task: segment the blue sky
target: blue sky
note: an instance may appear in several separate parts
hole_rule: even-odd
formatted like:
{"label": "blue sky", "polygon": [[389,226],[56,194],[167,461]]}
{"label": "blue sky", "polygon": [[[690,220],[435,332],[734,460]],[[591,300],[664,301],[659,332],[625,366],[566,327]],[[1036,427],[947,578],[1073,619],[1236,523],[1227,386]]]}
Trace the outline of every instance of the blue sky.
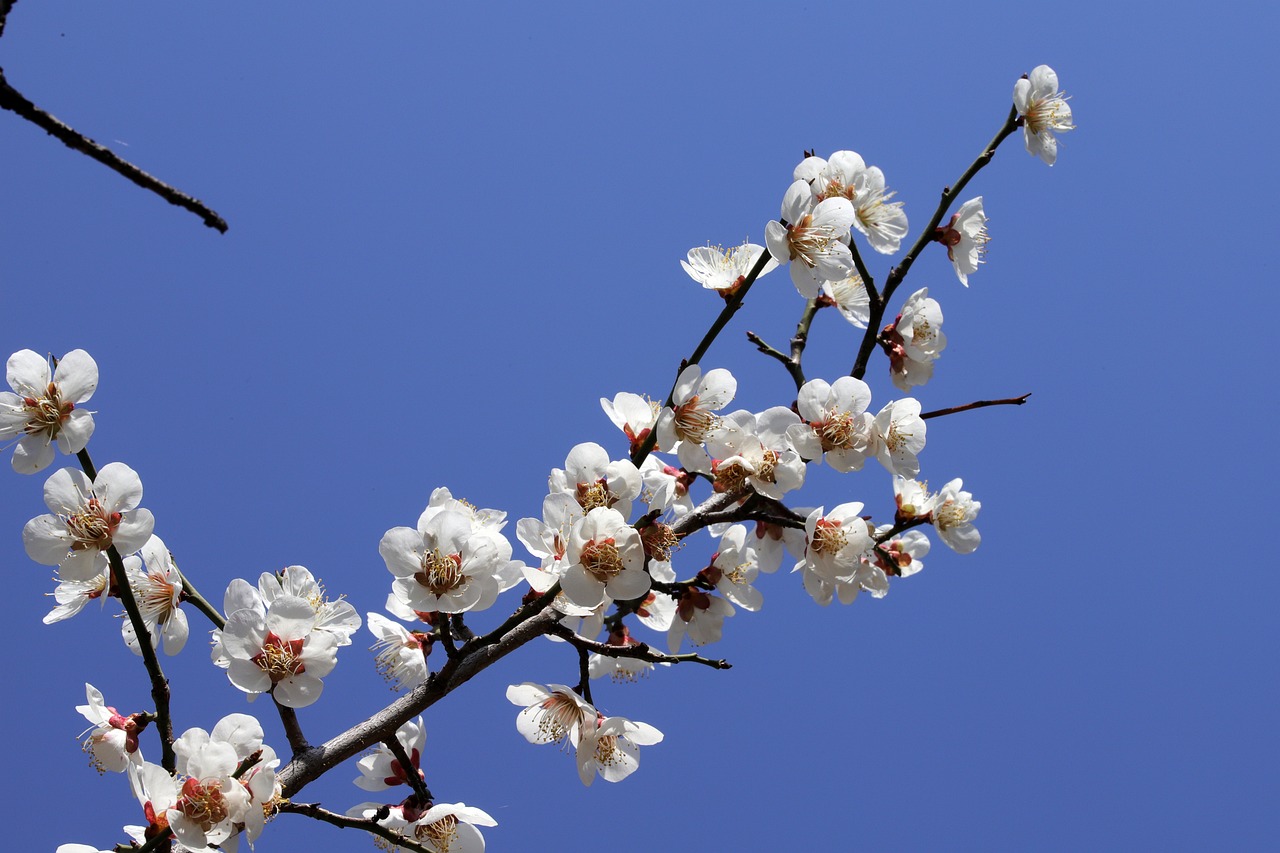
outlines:
{"label": "blue sky", "polygon": [[[1001,124],[1016,77],[1043,62],[1056,68],[1077,120],[1051,170],[1009,140],[965,195],[984,195],[992,236],[987,264],[961,288],[940,250],[927,251],[903,287],[927,287],[944,308],[949,346],[920,397],[927,409],[1032,391],[1031,404],[932,420],[921,474],[936,485],[958,476],[982,503],[982,548],[965,558],[936,543],[921,575],[896,582],[888,598],[818,609],[786,573],[763,580],[764,611],[737,615],[712,653],[736,664],[728,673],[678,667],[631,686],[597,685],[596,704],[666,732],[627,781],[582,788],[569,757],[524,743],[503,692],[509,682],[574,682],[575,656],[546,642],[501,662],[426,715],[428,780],[439,798],[486,808],[501,824],[486,833],[492,850],[606,845],[616,853],[654,849],[1253,849],[1275,846],[1278,581],[1266,521],[1275,474],[1273,357],[1275,197],[1269,56],[1275,13],[1169,4],[923,4],[376,4],[22,4],[13,9],[0,49],[8,81],[58,117],[211,205],[231,223],[221,236],[6,112],[0,118],[6,177],[0,199],[1,349],[89,350],[102,369],[93,457],[137,469],[160,534],[204,593],[217,600],[229,579],[302,563],[363,612],[378,609],[390,587],[376,544],[386,528],[413,524],[435,486],[519,518],[538,514],[548,471],[582,440],[625,451],[597,400],[624,390],[660,397],[719,306],[678,268],[690,246],[761,239],[803,150],[853,149],[884,170],[915,227]],[[10,585],[0,617],[10,724],[4,821],[13,849],[48,849],[70,840],[109,846],[139,814],[122,778],[97,779],[77,746],[85,680],[123,710],[147,706],[147,683],[109,616],[92,610],[56,627],[41,626],[50,574],[24,556],[18,530],[43,509],[39,479],[7,474],[0,489],[0,554]],[[782,345],[802,306],[783,271],[764,278],[703,364],[734,370],[742,407],[790,403],[790,379],[744,341],[745,329]],[[167,660],[178,731],[239,711],[258,713],[278,749],[285,743],[267,705],[248,706],[193,639],[185,654]],[[367,631],[342,654],[320,702],[300,715],[311,740],[325,739],[393,698],[369,664]],[[892,513],[889,476],[871,466],[852,477],[818,476],[796,503],[862,501],[881,519]],[[364,850],[364,839],[285,815],[269,826],[258,849]],[[839,318],[820,314],[805,364],[812,377],[847,373],[858,342]],[[302,793],[339,811],[362,800],[352,765]],[[879,357],[868,374],[877,407],[896,396]],[[509,611],[503,602],[472,620],[483,628]],[[892,261],[867,259],[880,279]]]}

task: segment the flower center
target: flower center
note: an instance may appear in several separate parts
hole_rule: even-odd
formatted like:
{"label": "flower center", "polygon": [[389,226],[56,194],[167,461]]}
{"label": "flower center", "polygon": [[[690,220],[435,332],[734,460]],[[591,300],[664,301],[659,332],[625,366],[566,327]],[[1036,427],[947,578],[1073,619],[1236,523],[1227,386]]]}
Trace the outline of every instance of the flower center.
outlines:
{"label": "flower center", "polygon": [[891,423],[889,433],[885,440],[887,446],[891,453],[896,452],[904,445],[907,440],[913,436],[913,433],[902,431],[898,422]]}
{"label": "flower center", "polygon": [[713,489],[719,493],[734,493],[745,487],[750,471],[743,465],[736,462],[725,465],[713,460],[712,466],[715,479]]}
{"label": "flower center", "polygon": [[434,595],[441,596],[449,593],[465,584],[467,579],[461,569],[461,553],[445,555],[436,548],[423,554],[421,561],[422,570],[414,575],[414,579]]}
{"label": "flower center", "polygon": [[23,409],[27,415],[27,424],[24,430],[27,434],[45,433],[51,438],[55,437],[75,406],[72,402],[62,400],[60,390],[55,383],[49,382],[45,395],[38,398],[28,397],[23,398]]}
{"label": "flower center", "polygon": [[230,813],[221,788],[216,779],[203,782],[194,778],[189,778],[183,783],[181,796],[175,804],[175,808],[180,811],[203,830],[207,832],[220,823],[228,819]]}
{"label": "flower center", "polygon": [[803,262],[808,268],[814,268],[817,264],[816,257],[825,252],[834,238],[834,231],[828,227],[814,227],[812,214],[806,214],[798,223],[788,226],[787,238],[789,246],[790,260]]}
{"label": "flower center", "polygon": [[552,694],[542,701],[537,717],[537,729],[544,740],[549,743],[562,741],[570,734],[571,730],[582,722],[582,712],[574,699],[564,694],[558,692]]}
{"label": "flower center", "polygon": [[593,483],[578,483],[576,489],[576,498],[585,513],[596,507],[611,507],[617,502],[617,498],[611,494],[606,479],[602,478]]}
{"label": "flower center", "polygon": [[674,430],[680,439],[696,444],[702,443],[706,436],[718,423],[718,418],[709,410],[698,405],[699,398],[696,394],[688,401],[674,408]]}
{"label": "flower center", "polygon": [[285,641],[272,632],[268,632],[262,650],[250,659],[269,676],[274,684],[306,670],[301,656],[304,639],[299,639]]}
{"label": "flower center", "polygon": [[847,449],[852,447],[855,430],[854,419],[851,413],[845,411],[837,412],[833,410],[828,412],[825,420],[812,424],[825,452],[835,449]]}
{"label": "flower center", "polygon": [[107,513],[96,498],[91,498],[79,511],[63,518],[73,539],[71,550],[85,550],[91,548],[106,550],[111,544],[112,536],[122,517],[120,513]]}
{"label": "flower center", "polygon": [[835,555],[847,546],[847,534],[841,527],[840,522],[822,518],[817,521],[812,541],[809,548],[816,553],[826,555]]}
{"label": "flower center", "polygon": [[1025,125],[1034,135],[1046,130],[1070,130],[1075,128],[1062,112],[1066,98],[1061,91],[1043,98],[1031,101],[1024,117]]}
{"label": "flower center", "polygon": [[966,519],[966,514],[963,508],[953,502],[949,502],[940,507],[936,508],[933,513],[934,524],[940,531],[964,523]]}
{"label": "flower center", "polygon": [[771,483],[776,483],[775,475],[775,471],[779,456],[777,452],[769,449],[765,449],[756,474],[759,479]]}
{"label": "flower center", "polygon": [[587,573],[601,583],[607,583],[623,571],[623,565],[621,557],[613,538],[608,538],[601,540],[592,540],[586,544],[581,553],[580,561]]}
{"label": "flower center", "polygon": [[597,763],[603,766],[611,766],[622,762],[625,758],[625,754],[617,748],[618,737],[614,735],[598,736],[596,743],[595,756]]}

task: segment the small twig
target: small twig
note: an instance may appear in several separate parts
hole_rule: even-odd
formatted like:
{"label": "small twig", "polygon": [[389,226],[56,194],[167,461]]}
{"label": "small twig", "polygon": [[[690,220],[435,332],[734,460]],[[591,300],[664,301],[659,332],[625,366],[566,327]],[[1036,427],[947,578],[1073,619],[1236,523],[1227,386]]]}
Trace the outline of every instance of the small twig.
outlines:
{"label": "small twig", "polygon": [[931,411],[919,415],[923,419],[927,419],[990,406],[1003,405],[1023,405],[1031,395],[1031,391],[1018,397],[994,400],[982,400],[958,406]]}
{"label": "small twig", "polygon": [[440,638],[446,650],[447,656],[451,659],[457,658],[459,652],[450,628],[450,622],[448,614],[440,613],[437,622],[436,627],[439,633]]}
{"label": "small twig", "polygon": [[449,618],[454,632],[458,638],[467,643],[475,639],[476,635],[465,623],[464,618],[462,613],[450,614]]}
{"label": "small twig", "polygon": [[8,15],[14,5],[16,4],[17,0],[0,0],[0,37],[4,36],[3,35]]}
{"label": "small twig", "polygon": [[394,734],[382,742],[395,757],[408,784],[425,807],[433,802],[433,796],[421,774],[420,770],[413,764],[412,759],[404,746],[399,740],[398,735]]}
{"label": "small twig", "polygon": [[273,695],[272,698],[275,703],[294,758],[310,749],[310,745],[302,731],[296,712],[293,708],[281,704]]}
{"label": "small twig", "polygon": [[177,566],[175,561],[174,566],[183,585],[182,600],[189,602],[212,622],[216,628],[220,630],[225,628],[225,617],[196,590],[187,577]]}
{"label": "small twig", "polygon": [[[627,645],[612,645],[582,638],[565,626],[557,624],[548,630],[549,634],[560,637],[576,647],[585,656],[586,652],[593,652],[607,657],[640,659],[648,662],[677,664],[686,662],[697,663],[716,669],[728,669],[733,667],[727,660],[710,659],[691,653],[672,655],[655,651],[647,643],[639,642]],[[584,694],[583,699],[591,700]]]}
{"label": "small twig", "polygon": [[873,303],[878,302],[878,295],[875,286],[874,278],[870,274],[861,257],[860,252],[856,244],[856,240],[850,239],[849,246],[856,269],[861,279],[867,294]]}
{"label": "small twig", "polygon": [[[590,689],[589,658],[589,651],[584,647],[570,641],[577,649],[579,660],[579,683],[574,689],[588,704],[594,705]],[[570,629],[564,628],[571,635],[577,637]]]}
{"label": "small twig", "polygon": [[327,823],[342,829],[350,828],[359,829],[380,837],[390,842],[393,848],[397,846],[418,853],[434,853],[434,848],[429,848],[418,843],[412,839],[386,827],[382,826],[375,821],[361,818],[353,818],[330,811],[314,803],[300,803],[284,802],[278,808],[278,812],[297,814]]}
{"label": "small twig", "polygon": [[210,227],[225,233],[228,227],[224,219],[198,200],[167,184],[120,157],[107,148],[75,130],[33,103],[10,85],[0,68],[0,108],[8,110],[33,123],[71,148],[96,160],[144,189],[151,191],[170,203],[196,214]]}
{"label": "small twig", "polygon": [[754,344],[760,352],[778,361],[784,368],[797,384],[797,388],[803,385],[804,379],[798,363],[792,358],[771,346],[755,333],[747,330],[746,336],[749,341]]}

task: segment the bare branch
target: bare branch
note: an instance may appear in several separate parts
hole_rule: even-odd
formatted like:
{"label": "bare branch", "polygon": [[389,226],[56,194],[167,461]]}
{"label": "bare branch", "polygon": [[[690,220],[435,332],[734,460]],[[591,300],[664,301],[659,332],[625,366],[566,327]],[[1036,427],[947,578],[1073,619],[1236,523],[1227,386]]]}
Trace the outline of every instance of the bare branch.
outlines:
{"label": "bare branch", "polygon": [[919,415],[923,419],[927,419],[990,406],[1003,405],[1023,405],[1032,394],[1029,392],[1018,397],[994,400],[982,400],[958,406],[931,411]]}
{"label": "bare branch", "polygon": [[342,829],[350,828],[359,829],[380,837],[391,843],[393,850],[396,846],[418,853],[434,853],[434,848],[428,848],[395,831],[380,825],[374,820],[359,818],[353,818],[327,810],[315,803],[298,803],[284,802],[278,808],[279,812],[300,815],[324,822]]}

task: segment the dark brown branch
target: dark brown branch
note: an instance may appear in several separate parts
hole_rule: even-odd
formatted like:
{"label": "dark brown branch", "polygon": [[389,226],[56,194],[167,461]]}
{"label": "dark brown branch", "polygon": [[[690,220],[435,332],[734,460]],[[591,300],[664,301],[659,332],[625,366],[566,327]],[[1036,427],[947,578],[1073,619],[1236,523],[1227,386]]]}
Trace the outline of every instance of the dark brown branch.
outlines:
{"label": "dark brown branch", "polygon": [[362,830],[387,840],[391,845],[391,849],[398,847],[418,853],[433,853],[433,848],[425,847],[412,839],[386,827],[382,826],[375,821],[361,818],[353,818],[330,811],[314,803],[297,803],[285,802],[278,807],[278,812],[297,814],[327,823],[342,829],[350,828]]}
{"label": "dark brown branch", "polygon": [[302,731],[295,710],[282,704],[273,696],[287,739],[294,757],[307,751],[310,745]]}
{"label": "dark brown branch", "polygon": [[590,705],[594,705],[590,689],[589,656],[589,650],[581,645],[573,642],[574,632],[562,625],[557,624],[570,636],[554,630],[549,633],[564,637],[577,649],[579,661],[579,683],[574,689],[583,700]]}
{"label": "dark brown branch", "polygon": [[[0,68],[0,108],[8,110],[33,123],[71,148],[96,160],[144,189],[151,191],[170,203],[183,208],[199,216],[207,226],[224,233],[229,229],[224,219],[198,200],[163,182],[120,157],[110,150],[72,128],[35,105],[10,85]],[[0,12],[8,11],[0,6]]]}
{"label": "dark brown branch", "polygon": [[[655,651],[648,644],[641,642],[625,645],[612,645],[589,640],[579,636],[565,626],[558,623],[546,632],[561,637],[579,650],[585,660],[586,652],[593,652],[607,657],[640,659],[648,662],[677,664],[686,662],[699,663],[715,669],[729,669],[733,666],[725,660],[712,660],[693,653],[672,655]],[[583,694],[583,698],[590,702],[589,696]]]}
{"label": "dark brown branch", "polygon": [[3,37],[5,26],[9,13],[14,5],[16,4],[17,0],[0,0],[0,37]]}
{"label": "dark brown branch", "polygon": [[1029,392],[1018,397],[994,400],[982,400],[958,406],[931,411],[919,415],[923,420],[990,406],[1005,405],[1023,405],[1032,394]]}

